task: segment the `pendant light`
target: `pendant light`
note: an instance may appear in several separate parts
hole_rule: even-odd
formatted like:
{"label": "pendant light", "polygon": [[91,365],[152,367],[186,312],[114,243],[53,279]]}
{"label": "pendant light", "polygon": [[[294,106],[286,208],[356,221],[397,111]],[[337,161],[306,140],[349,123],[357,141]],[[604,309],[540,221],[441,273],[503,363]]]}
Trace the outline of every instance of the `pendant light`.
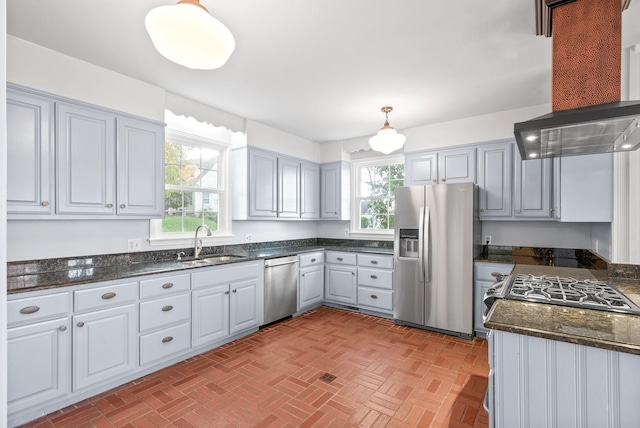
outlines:
{"label": "pendant light", "polygon": [[208,10],[197,0],[181,0],[175,5],[166,5],[155,8],[148,12],[145,19],[145,26],[157,51],[171,61],[191,69],[209,70],[218,68],[225,64],[235,48],[235,40],[228,28],[209,14]]}
{"label": "pendant light", "polygon": [[394,128],[389,125],[388,118],[388,113],[394,110],[392,106],[385,106],[380,109],[385,113],[386,120],[384,124],[377,134],[369,139],[369,143],[372,149],[385,154],[389,154],[403,147],[406,138],[403,134],[398,134]]}

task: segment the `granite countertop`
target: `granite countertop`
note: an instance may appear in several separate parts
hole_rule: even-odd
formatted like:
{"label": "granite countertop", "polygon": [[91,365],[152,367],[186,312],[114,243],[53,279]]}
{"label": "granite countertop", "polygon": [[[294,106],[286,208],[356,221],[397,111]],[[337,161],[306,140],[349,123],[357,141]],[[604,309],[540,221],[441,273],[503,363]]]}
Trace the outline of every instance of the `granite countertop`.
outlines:
{"label": "granite countertop", "polygon": [[[164,273],[180,273],[187,270],[257,260],[262,260],[299,254],[307,252],[330,250],[348,252],[393,255],[393,249],[361,246],[321,245],[307,245],[301,246],[263,248],[248,250],[236,250],[222,253],[226,255],[240,256],[241,257],[213,264],[188,264],[175,259],[169,260],[152,260],[134,263],[95,263],[95,259],[89,263],[85,260],[80,260],[77,265],[71,265],[64,269],[41,272],[31,272],[27,269],[15,272],[10,268],[7,280],[7,294],[56,288],[149,275]],[[221,254],[202,254],[201,258],[213,257]]]}
{"label": "granite countertop", "polygon": [[[488,328],[600,348],[640,355],[640,316],[636,315],[547,304],[504,299],[497,299],[487,316],[484,326]],[[636,304],[640,306],[640,280],[608,277],[607,270],[520,264],[516,264],[512,274],[525,274],[567,277],[582,279],[600,280],[614,286]]]}

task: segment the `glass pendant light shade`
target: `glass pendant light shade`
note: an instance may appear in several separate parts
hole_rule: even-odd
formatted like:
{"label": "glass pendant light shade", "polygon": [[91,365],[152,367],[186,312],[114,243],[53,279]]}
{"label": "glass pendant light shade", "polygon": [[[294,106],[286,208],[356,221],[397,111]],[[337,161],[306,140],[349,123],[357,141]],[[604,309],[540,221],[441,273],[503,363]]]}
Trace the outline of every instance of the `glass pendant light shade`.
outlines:
{"label": "glass pendant light shade", "polygon": [[377,134],[369,139],[369,145],[374,150],[385,154],[389,154],[403,147],[406,138],[403,134],[398,134],[394,128],[389,125],[388,118],[388,113],[394,109],[390,106],[386,106],[381,109],[386,115],[386,119],[384,124]]}
{"label": "glass pendant light shade", "polygon": [[168,59],[187,68],[207,70],[219,68],[227,62],[235,47],[235,40],[228,28],[209,14],[207,10],[196,0],[181,0],[178,4],[157,7],[146,14],[145,25],[153,43],[158,52]]}

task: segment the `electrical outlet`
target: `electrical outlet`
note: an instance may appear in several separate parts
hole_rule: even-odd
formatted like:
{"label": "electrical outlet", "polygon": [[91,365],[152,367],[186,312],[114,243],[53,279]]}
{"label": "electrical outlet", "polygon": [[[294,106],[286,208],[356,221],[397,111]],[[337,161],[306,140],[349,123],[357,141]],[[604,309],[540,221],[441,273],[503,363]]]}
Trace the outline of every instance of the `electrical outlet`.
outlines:
{"label": "electrical outlet", "polygon": [[132,252],[141,251],[141,239],[128,239],[127,244],[128,252]]}
{"label": "electrical outlet", "polygon": [[346,228],[344,230],[344,236],[347,237],[348,237],[350,233],[349,234],[349,230],[350,229]]}
{"label": "electrical outlet", "polygon": [[491,245],[491,235],[486,235],[485,237],[484,244],[487,245]]}
{"label": "electrical outlet", "polygon": [[253,241],[252,234],[247,233],[246,235],[245,233],[245,242],[251,242]]}

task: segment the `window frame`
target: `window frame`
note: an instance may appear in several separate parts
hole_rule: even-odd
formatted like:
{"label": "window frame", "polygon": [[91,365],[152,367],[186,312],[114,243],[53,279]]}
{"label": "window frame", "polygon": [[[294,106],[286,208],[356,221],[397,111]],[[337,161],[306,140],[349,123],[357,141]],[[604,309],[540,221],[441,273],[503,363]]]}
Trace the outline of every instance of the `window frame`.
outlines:
{"label": "window frame", "polygon": [[[397,164],[402,164],[404,168],[404,155],[389,155],[378,157],[361,159],[352,161],[351,168],[351,190],[352,218],[350,222],[350,236],[356,236],[369,237],[376,236],[383,239],[393,239],[394,229],[364,229],[360,228],[360,204],[361,200],[376,199],[371,197],[366,197],[360,196],[360,169],[375,166],[387,166]],[[379,199],[388,198],[386,197],[380,197]],[[390,197],[394,199],[393,195]]]}
{"label": "window frame", "polygon": [[[211,244],[230,241],[232,236],[232,214],[230,180],[230,172],[231,142],[224,141],[189,133],[174,129],[166,128],[164,145],[168,142],[217,150],[219,154],[217,173],[217,188],[195,188],[187,186],[172,185],[168,190],[166,182],[163,183],[164,192],[171,190],[197,191],[203,193],[219,194],[218,230],[213,232],[211,237],[202,232],[199,237],[203,242]],[[151,219],[150,224],[150,246],[161,246],[167,244],[194,244],[194,232],[163,232],[162,227],[164,216],[160,219]],[[163,173],[163,182],[165,177]]]}

